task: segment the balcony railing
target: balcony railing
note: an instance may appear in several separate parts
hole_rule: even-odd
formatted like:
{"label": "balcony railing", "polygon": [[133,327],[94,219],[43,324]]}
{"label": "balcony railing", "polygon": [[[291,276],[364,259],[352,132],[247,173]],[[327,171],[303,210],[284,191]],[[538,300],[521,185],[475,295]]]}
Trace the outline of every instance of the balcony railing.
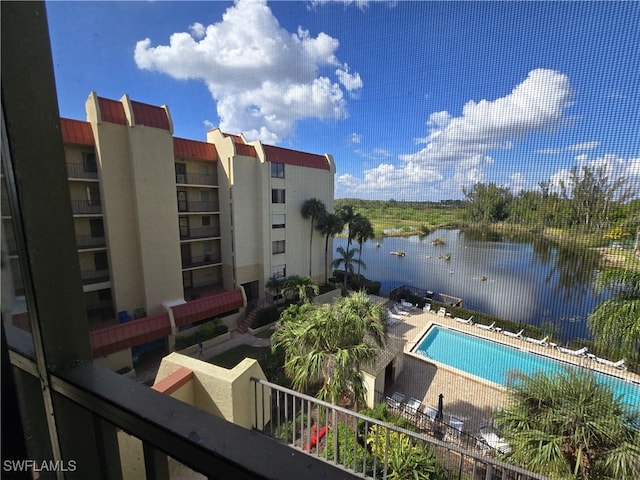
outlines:
{"label": "balcony railing", "polygon": [[83,285],[87,285],[92,284],[104,282],[108,281],[110,277],[108,269],[102,269],[100,270],[87,270],[81,272],[81,276]]}
{"label": "balcony railing", "polygon": [[178,212],[219,212],[219,202],[215,201],[178,201]]}
{"label": "balcony railing", "polygon": [[92,179],[98,179],[98,175],[97,171],[94,172],[86,171],[83,164],[71,163],[67,163],[67,173],[69,178]]}
{"label": "balcony railing", "polygon": [[220,255],[214,255],[210,254],[208,255],[194,256],[187,258],[182,258],[182,267],[185,268],[199,267],[202,266],[220,264],[222,261]]}
{"label": "balcony railing", "polygon": [[[288,445],[295,450],[335,465],[364,478],[385,479],[391,472],[390,459],[398,444],[405,444],[433,452],[437,461],[447,469],[450,479],[490,480],[505,479],[533,479],[542,480],[546,477],[485,455],[486,446],[475,442],[465,448],[458,432],[447,436],[448,425],[438,422],[433,427],[443,432],[441,438],[452,440],[448,442],[429,435],[411,431],[377,420],[263,380],[252,378],[256,394],[253,398],[260,398],[264,395],[270,396],[272,405],[271,420],[267,425],[259,426],[257,430]],[[358,445],[367,445],[367,439],[382,450],[376,453],[370,448],[361,448],[361,453],[357,454]],[[265,412],[257,410],[265,407],[262,402],[255,402],[255,418],[265,418]],[[319,433],[324,432],[323,439]]]}
{"label": "balcony railing", "polygon": [[72,212],[74,214],[102,214],[102,205],[98,203],[87,200],[71,200]]}
{"label": "balcony railing", "polygon": [[88,235],[76,235],[76,244],[78,249],[101,248],[106,246],[106,241],[104,236],[99,237]]}
{"label": "balcony railing", "polygon": [[204,227],[189,228],[181,227],[180,230],[180,239],[195,239],[213,237],[220,237],[220,227],[208,226]]}
{"label": "balcony railing", "polygon": [[183,185],[217,185],[217,175],[203,174],[187,173],[185,174],[176,174],[176,183]]}

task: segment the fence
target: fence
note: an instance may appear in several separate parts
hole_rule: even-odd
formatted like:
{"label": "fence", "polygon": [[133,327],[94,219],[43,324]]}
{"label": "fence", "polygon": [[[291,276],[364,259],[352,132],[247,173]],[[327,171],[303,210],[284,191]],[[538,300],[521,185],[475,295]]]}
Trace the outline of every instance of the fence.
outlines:
{"label": "fence", "polygon": [[397,471],[398,452],[412,452],[432,458],[441,470],[442,477],[450,479],[488,480],[499,479],[543,479],[547,478],[485,454],[488,450],[476,438],[453,430],[456,426],[417,417],[413,419],[417,423],[423,420],[432,424],[433,432],[442,431],[441,438],[395,426],[297,392],[263,380],[253,378],[256,399],[270,394],[272,411],[268,413],[257,409],[264,409],[264,403],[255,403],[255,418],[271,418],[267,424],[255,426],[257,430],[292,447],[365,478],[382,479]]}

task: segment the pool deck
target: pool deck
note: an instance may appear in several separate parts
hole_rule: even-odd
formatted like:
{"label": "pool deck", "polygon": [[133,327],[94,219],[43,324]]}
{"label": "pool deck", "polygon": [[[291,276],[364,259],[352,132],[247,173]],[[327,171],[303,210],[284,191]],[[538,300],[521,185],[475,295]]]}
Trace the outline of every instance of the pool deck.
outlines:
{"label": "pool deck", "polygon": [[439,393],[444,394],[444,421],[448,422],[450,414],[462,419],[465,423],[463,431],[471,435],[478,435],[480,426],[489,422],[493,408],[505,406],[506,392],[503,387],[467,374],[410,352],[433,324],[439,325],[515,347],[569,363],[581,366],[636,382],[640,386],[640,376],[627,371],[622,371],[596,363],[588,357],[574,357],[560,352],[551,346],[544,347],[519,339],[511,338],[499,332],[482,330],[474,325],[463,324],[448,316],[440,316],[435,312],[424,312],[416,310],[401,322],[390,327],[389,332],[406,340],[403,369],[397,379],[387,390],[387,394],[397,391],[404,394],[406,399],[412,397],[422,400],[422,404],[437,407]]}

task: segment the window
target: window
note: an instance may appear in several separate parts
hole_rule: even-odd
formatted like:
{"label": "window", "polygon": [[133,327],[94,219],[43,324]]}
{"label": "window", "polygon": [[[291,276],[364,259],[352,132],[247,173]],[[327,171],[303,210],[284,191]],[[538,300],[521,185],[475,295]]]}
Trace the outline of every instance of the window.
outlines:
{"label": "window", "polygon": [[286,276],[286,265],[277,265],[272,267],[272,277],[275,278],[285,278]]}
{"label": "window", "polygon": [[203,227],[206,226],[210,226],[211,224],[211,217],[209,216],[203,216],[201,219],[201,224]]}
{"label": "window", "polygon": [[94,253],[94,259],[95,269],[98,270],[106,270],[109,268],[108,265],[108,261],[106,252],[98,252]]}
{"label": "window", "polygon": [[273,241],[272,244],[272,254],[280,254],[285,253],[285,243],[284,239],[279,241]]}
{"label": "window", "polygon": [[276,229],[277,228],[285,228],[286,219],[286,215],[284,214],[272,214],[272,228]]}
{"label": "window", "polygon": [[272,203],[277,204],[284,204],[285,202],[285,190],[283,189],[272,189]]}
{"label": "window", "polygon": [[187,183],[186,182],[186,164],[180,163],[176,163],[175,166],[176,179],[176,183],[181,184]]}
{"label": "window", "polygon": [[209,202],[210,200],[210,192],[207,190],[201,190],[200,193],[200,198],[201,202]]}
{"label": "window", "polygon": [[104,237],[104,227],[102,219],[90,219],[90,227],[91,237],[97,237],[99,238]]}
{"label": "window", "polygon": [[271,177],[274,178],[285,178],[285,175],[284,170],[285,166],[284,164],[276,163],[271,163]]}
{"label": "window", "polygon": [[90,153],[84,152],[82,153],[83,161],[83,167],[85,172],[97,173],[97,166],[96,157],[95,153]]}
{"label": "window", "polygon": [[99,187],[95,186],[87,186],[86,190],[88,205],[95,206],[97,206],[101,204],[100,199],[100,192]]}
{"label": "window", "polygon": [[212,251],[213,250],[211,242],[204,242],[203,245],[203,252],[206,254],[210,254]]}

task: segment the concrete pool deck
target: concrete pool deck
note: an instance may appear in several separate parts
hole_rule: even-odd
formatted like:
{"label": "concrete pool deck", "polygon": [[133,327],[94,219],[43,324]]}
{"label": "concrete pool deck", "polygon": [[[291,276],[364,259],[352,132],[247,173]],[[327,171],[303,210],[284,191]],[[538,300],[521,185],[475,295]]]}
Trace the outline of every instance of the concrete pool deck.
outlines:
{"label": "concrete pool deck", "polygon": [[444,394],[444,406],[445,422],[449,421],[449,414],[465,420],[464,432],[474,436],[479,434],[479,427],[489,422],[493,408],[505,406],[506,392],[505,388],[427,359],[411,352],[432,325],[439,325],[539,354],[635,382],[640,386],[640,376],[627,371],[622,371],[596,363],[587,357],[574,357],[562,353],[550,346],[544,347],[519,339],[511,338],[499,332],[482,330],[473,325],[463,324],[448,316],[440,316],[435,312],[415,311],[401,322],[390,327],[389,332],[406,340],[403,370],[386,393],[397,391],[404,394],[406,399],[413,397],[421,400],[422,404],[437,407],[439,393]]}

